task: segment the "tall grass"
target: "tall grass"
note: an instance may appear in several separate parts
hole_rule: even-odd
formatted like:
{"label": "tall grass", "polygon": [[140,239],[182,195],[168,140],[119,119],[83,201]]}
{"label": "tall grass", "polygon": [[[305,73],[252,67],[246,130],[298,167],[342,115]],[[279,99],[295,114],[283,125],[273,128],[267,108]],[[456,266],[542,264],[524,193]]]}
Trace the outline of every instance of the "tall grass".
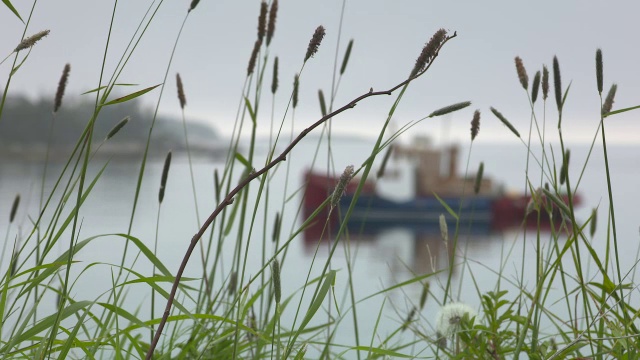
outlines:
{"label": "tall grass", "polygon": [[[12,201],[0,198],[0,207],[10,209],[0,265],[0,357],[7,358],[211,359],[216,358],[410,358],[500,359],[635,358],[639,350],[636,306],[629,300],[635,286],[631,272],[622,265],[605,128],[607,118],[639,107],[613,109],[617,87],[614,83],[603,101],[604,64],[602,51],[596,51],[596,84],[600,102],[599,123],[585,161],[580,167],[572,161],[562,133],[564,103],[570,100],[569,87],[562,86],[559,61],[555,56],[552,63],[557,119],[546,111],[550,82],[546,65],[536,72],[531,85],[522,58],[515,57],[516,76],[526,95],[522,103],[530,117],[529,133],[521,132],[493,106],[489,109],[522,144],[526,154],[522,192],[531,196],[526,216],[519,225],[524,243],[517,277],[506,273],[507,262],[518,256],[506,244],[501,265],[491,269],[498,279],[493,289],[482,289],[473,271],[475,265],[462,241],[472,225],[463,226],[462,201],[458,209],[443,204],[439,224],[443,243],[448,247],[447,268],[432,273],[418,274],[395,284],[360,294],[355,276],[358,254],[349,220],[373,170],[381,179],[395,140],[426,119],[466,110],[469,100],[442,107],[393,131],[390,122],[414,82],[426,81],[425,72],[436,71],[439,58],[458,34],[441,29],[434,32],[418,55],[413,67],[389,89],[373,88],[347,101],[338,96],[341,82],[348,80],[348,63],[356,51],[353,38],[345,45],[341,42],[344,6],[334,36],[320,24],[300,52],[298,69],[281,68],[273,42],[280,5],[277,0],[259,3],[256,40],[246,46],[248,58],[226,156],[221,164],[205,164],[213,175],[211,199],[203,194],[188,133],[185,89],[180,74],[176,76],[189,174],[180,172],[169,148],[159,179],[146,179],[155,175],[150,151],[155,123],[183,29],[200,2],[193,0],[186,9],[160,84],[147,84],[122,96],[113,95],[123,87],[119,80],[137,54],[138,47],[164,2],[152,2],[113,67],[107,61],[115,50],[111,39],[119,3],[114,1],[98,81],[93,91],[95,107],[64,165],[51,167],[47,146],[36,210],[20,205],[20,194]],[[128,226],[99,235],[82,227],[84,218],[94,216],[86,203],[115,162],[100,156],[103,145],[126,129],[126,117],[99,144],[93,128],[103,108],[151,95],[158,96],[142,153],[136,155],[138,169],[129,208]],[[355,164],[338,169],[330,124],[359,103],[384,95],[395,96],[371,148]],[[336,188],[328,189],[323,203],[308,217],[299,221],[305,184],[299,184],[289,166],[302,141],[312,132],[320,135],[309,165],[326,155],[326,175],[336,177]],[[608,203],[600,205],[600,223],[606,218],[606,253],[597,253],[592,244],[596,231],[596,209],[587,220],[576,216],[576,201],[583,175],[598,136],[602,142]],[[294,127],[299,87],[309,87],[304,78],[315,55],[327,50],[326,41],[336,41],[330,92],[318,91],[320,114],[311,125],[295,136]],[[171,233],[177,210],[161,206],[166,196],[183,196],[191,192],[196,226],[190,239],[176,239],[170,260],[163,259],[159,239]],[[13,76],[37,51],[38,41],[46,41],[47,30],[27,38],[30,15],[22,38],[0,66],[8,75],[0,105],[0,122],[3,109]],[[158,184],[158,201],[153,241],[139,237],[133,227],[150,184]],[[304,230],[318,222],[322,228],[321,240],[313,244],[309,268],[295,268],[291,253]],[[90,263],[82,259],[102,242],[123,245],[118,261],[103,259]],[[92,294],[81,286],[96,270],[110,279],[99,295]],[[67,64],[60,82],[52,119],[64,121],[63,87],[71,73]],[[474,141],[480,134],[480,109],[474,110],[465,177],[473,177],[468,172]],[[462,199],[476,202],[485,162],[475,175],[475,189],[461,188]],[[266,152],[256,130],[266,116],[270,119]],[[558,143],[548,142],[547,118],[557,123]],[[192,189],[176,189],[169,178],[188,177]],[[295,75],[292,89],[279,87],[281,74]],[[342,198],[350,181],[358,181],[350,204]],[[535,221],[535,241],[528,245],[527,224]],[[440,308],[437,318],[425,318],[429,306]],[[535,271],[535,284],[525,283],[526,271]],[[453,276],[461,269],[474,286],[463,286],[463,276]],[[375,314],[366,305],[372,298],[380,303]],[[344,252],[344,270],[336,260],[338,248]],[[275,106],[282,95],[289,100],[283,110]],[[328,213],[341,219],[337,225],[320,215]],[[461,303],[461,299],[476,299],[477,308]],[[401,294],[405,306],[399,306],[392,296]],[[8,0],[5,9],[21,17]],[[269,192],[283,187],[282,199]],[[544,219],[550,219],[550,232],[543,230]],[[410,289],[421,292],[418,299],[410,297]],[[373,329],[362,325],[375,317]],[[272,97],[262,96],[266,86]],[[198,260],[191,258],[199,246]],[[318,150],[327,143],[327,154]],[[303,283],[290,284],[300,276]],[[141,286],[146,297],[138,298]]]}

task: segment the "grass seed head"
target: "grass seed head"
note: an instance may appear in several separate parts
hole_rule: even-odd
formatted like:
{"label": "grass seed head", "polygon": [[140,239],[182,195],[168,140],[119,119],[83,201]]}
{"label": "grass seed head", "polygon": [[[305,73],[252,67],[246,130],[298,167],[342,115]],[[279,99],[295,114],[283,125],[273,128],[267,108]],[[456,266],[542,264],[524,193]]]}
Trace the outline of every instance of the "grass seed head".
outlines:
{"label": "grass seed head", "polygon": [[438,50],[442,44],[446,39],[447,31],[443,29],[439,29],[430,39],[425,45],[422,50],[422,51],[417,59],[413,69],[410,76],[412,78],[421,73],[437,54]]}
{"label": "grass seed head", "polygon": [[172,157],[171,151],[169,151],[166,156],[162,173],[161,179],[161,183],[159,193],[159,203],[162,203],[164,197],[165,191],[171,160],[171,155]]}
{"label": "grass seed head", "polygon": [[298,102],[299,82],[299,76],[297,73],[294,77],[293,91],[292,98],[292,103],[294,110],[297,106]]}
{"label": "grass seed head", "polygon": [[25,49],[31,48],[36,43],[43,38],[47,36],[50,32],[50,30],[45,30],[37,33],[29,37],[23,39],[14,50],[14,52],[18,52]]}
{"label": "grass seed head", "polygon": [[278,57],[275,57],[274,61],[273,72],[273,76],[272,80],[271,89],[272,94],[275,94],[277,90],[278,86]]}
{"label": "grass seed head", "polygon": [[484,165],[484,164],[485,163],[481,162],[477,171],[475,180],[474,185],[474,193],[477,194],[479,193],[483,177]]}
{"label": "grass seed head", "polygon": [[601,49],[597,49],[596,54],[596,70],[597,88],[599,93],[601,94],[603,90],[603,64],[602,51]]}
{"label": "grass seed head", "polygon": [[262,43],[261,39],[257,39],[254,45],[248,65],[247,70],[247,76],[251,75],[254,71],[257,58]]}
{"label": "grass seed head", "polygon": [[532,96],[532,103],[536,104],[535,103],[537,99],[539,91],[541,78],[541,74],[538,70],[535,75],[533,80],[531,98]]}
{"label": "grass seed head", "polygon": [[108,134],[106,138],[107,140],[111,138],[115,135],[129,122],[130,118],[129,116],[128,116],[124,118],[113,127]]}
{"label": "grass seed head", "polygon": [[10,214],[10,222],[11,224],[14,220],[20,203],[20,196],[21,195],[17,194],[13,202]]}
{"label": "grass seed head", "polygon": [[445,216],[443,215],[445,214],[440,214],[439,217],[439,225],[441,234],[443,241],[447,242],[448,240],[448,228]]}
{"label": "grass seed head", "polygon": [[266,40],[267,46],[269,46],[274,34],[275,30],[277,16],[278,6],[278,0],[273,0],[269,12],[267,30]]}
{"label": "grass seed head", "polygon": [[597,208],[593,208],[592,211],[592,213],[590,225],[590,235],[593,240],[594,235],[596,231],[597,223]]}
{"label": "grass seed head", "polygon": [[499,111],[492,107],[490,108],[493,114],[506,126],[518,137],[520,137],[520,135],[518,131],[513,126]]}
{"label": "grass seed head", "polygon": [[274,222],[272,236],[272,242],[276,242],[279,238],[280,237],[281,221],[280,213],[278,212],[277,211],[276,216]]}
{"label": "grass seed head", "polygon": [[614,99],[616,94],[617,88],[617,84],[613,84],[610,89],[606,96],[605,101],[602,108],[602,114],[605,115],[611,112],[613,104],[614,104]]}
{"label": "grass seed head", "polygon": [[340,71],[340,75],[341,75],[345,72],[350,56],[353,45],[354,40],[352,39],[351,39],[348,44],[343,60]]}
{"label": "grass seed head", "polygon": [[188,12],[190,12],[196,8],[200,1],[201,0],[192,0]]}
{"label": "grass seed head", "polygon": [[54,113],[58,111],[62,104],[62,99],[64,95],[67,83],[70,70],[70,64],[67,63],[64,67],[63,72],[59,81],[55,97],[54,106]]}
{"label": "grass seed head", "polygon": [[528,76],[526,72],[526,70],[520,57],[515,57],[515,64],[519,80],[523,88],[526,90],[528,89]]}
{"label": "grass seed head", "polygon": [[434,111],[428,116],[429,118],[433,117],[440,116],[454,112],[462,109],[467,107],[472,104],[471,103],[470,101],[466,101],[447,106]]}
{"label": "grass seed head", "polygon": [[354,173],[354,166],[349,164],[345,169],[338,182],[334,191],[332,195],[331,202],[331,209],[335,208],[338,204],[340,199],[344,194],[348,184],[353,177]]}
{"label": "grass seed head", "polygon": [[413,320],[417,311],[416,307],[414,305],[408,314],[402,327],[402,331],[406,330]]}
{"label": "grass seed head", "polygon": [[232,296],[235,294],[237,286],[237,273],[238,272],[234,271],[230,274],[227,289],[228,296]]}
{"label": "grass seed head", "polygon": [[318,91],[318,93],[319,101],[322,115],[323,117],[327,115],[327,111],[326,104],[323,92],[320,88]]}
{"label": "grass seed head", "polygon": [[316,29],[310,41],[306,52],[304,61],[306,62],[309,58],[313,57],[317,52],[322,41],[325,35],[325,28],[321,25],[316,28]]}
{"label": "grass seed head", "polygon": [[281,298],[281,272],[280,265],[277,259],[274,259],[272,265],[272,278],[273,282],[275,299],[277,304],[280,304]]}
{"label": "grass seed head", "polygon": [[566,148],[565,154],[563,160],[563,162],[560,173],[560,184],[563,185],[566,181],[568,175],[568,171],[570,158],[570,150]]}
{"label": "grass seed head", "polygon": [[545,64],[544,66],[543,64],[542,84],[543,101],[544,100],[546,100],[548,96],[549,88],[549,73],[548,69]]}
{"label": "grass seed head", "polygon": [[258,39],[262,42],[266,34],[267,26],[267,22],[266,24],[267,18],[268,7],[267,2],[263,0],[261,3],[260,14],[259,13],[258,24],[257,33]]}
{"label": "grass seed head", "polygon": [[180,103],[181,109],[185,109],[184,108],[186,104],[186,99],[183,84],[180,76],[177,72],[176,77],[177,88],[178,98]]}
{"label": "grass seed head", "polygon": [[558,60],[556,56],[554,56],[553,61],[554,88],[557,107],[558,111],[562,111],[562,91],[561,76],[559,64]]}
{"label": "grass seed head", "polygon": [[479,132],[480,122],[480,111],[476,110],[472,119],[471,124],[471,139],[473,142],[477,136]]}
{"label": "grass seed head", "polygon": [[426,302],[430,287],[430,283],[428,282],[427,281],[424,285],[422,290],[420,299],[419,304],[420,309],[423,309]]}

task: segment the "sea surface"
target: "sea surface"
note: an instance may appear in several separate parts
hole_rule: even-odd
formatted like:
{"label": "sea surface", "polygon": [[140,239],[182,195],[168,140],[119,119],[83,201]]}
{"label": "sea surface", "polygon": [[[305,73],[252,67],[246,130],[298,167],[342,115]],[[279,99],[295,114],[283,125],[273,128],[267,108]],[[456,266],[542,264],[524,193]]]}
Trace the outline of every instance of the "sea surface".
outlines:
{"label": "sea surface", "polygon": [[[376,233],[359,236],[353,233],[339,245],[331,263],[331,268],[337,270],[334,301],[326,302],[313,324],[327,321],[329,310],[333,317],[343,315],[334,343],[354,345],[354,327],[350,307],[347,259],[351,259],[352,286],[357,301],[418,276],[436,273],[424,279],[430,283],[431,294],[408,331],[394,337],[392,344],[418,339],[415,330],[432,337],[447,277],[447,257],[453,250],[458,265],[452,276],[452,293],[455,299],[468,304],[482,315],[478,293],[505,289],[512,300],[523,289],[534,291],[536,232],[524,231],[515,224],[513,228],[472,236],[464,227],[459,230],[458,249],[452,249],[452,241],[444,242],[440,233],[418,234],[409,229],[390,227]],[[96,157],[87,181],[91,181],[102,165],[107,165],[79,213],[78,240],[100,235],[75,256],[71,279],[75,279],[70,292],[74,299],[108,301],[112,275],[117,274],[125,242],[123,237],[110,234],[127,232],[141,159],[111,161]],[[198,199],[198,218],[195,209],[188,163],[185,156],[176,155],[171,165],[164,201],[159,211],[158,192],[163,163],[157,159],[147,164],[131,234],[153,250],[157,232],[157,256],[172,273],[176,272],[193,235],[216,206],[213,179],[214,170],[223,171],[223,163],[200,158],[194,160],[195,185]],[[296,232],[303,220],[298,213],[302,196],[303,172],[315,162],[314,168],[325,174],[329,169],[339,175],[347,165],[359,166],[369,157],[374,139],[334,137],[330,147],[315,136],[304,140],[270,176],[266,209],[264,194],[257,211],[251,232],[247,221],[242,239],[244,247],[249,239],[245,280],[259,270],[265,238],[267,257],[274,252],[271,236],[275,214],[284,208],[281,230],[283,239]],[[611,172],[620,265],[624,283],[635,283],[638,262],[640,214],[637,208],[640,201],[640,146],[609,145],[609,167]],[[8,246],[0,270],[6,271],[13,241],[24,239],[38,215],[43,163],[3,159],[0,169],[0,235],[6,236]],[[484,174],[506,190],[517,194],[524,191],[527,172],[527,150],[523,144],[476,143],[469,152],[469,144],[461,144],[458,168],[459,174],[475,174],[480,162],[484,162]],[[356,309],[360,344],[376,346],[402,324],[412,307],[418,304],[423,284],[416,282],[359,302]],[[282,268],[283,297],[295,296],[284,311],[281,326],[292,328],[301,288],[307,279],[319,275],[327,259],[331,242],[307,239],[301,233],[291,241]],[[577,188],[582,201],[577,210],[577,218],[586,222],[593,208],[598,208],[597,227],[594,238],[587,237],[603,262],[606,250],[608,195],[602,147],[596,145]],[[380,180],[377,185],[380,192],[389,198],[400,200],[412,198],[411,161],[392,158],[386,171],[393,175]],[[143,284],[129,287],[124,306],[130,311],[148,311],[149,291]],[[571,151],[570,178],[573,187],[581,175],[590,146],[568,144]],[[219,281],[228,274],[237,237],[235,227],[223,244]],[[556,280],[547,301],[548,307],[562,318],[566,315],[565,294]],[[601,282],[602,278],[583,245],[580,252],[587,281]],[[534,188],[541,185],[539,166],[540,148],[533,148],[529,164],[529,178]],[[153,266],[142,257],[134,261],[136,253],[130,244],[126,266],[149,275]],[[201,277],[201,254],[198,246],[188,265],[185,277]],[[47,167],[45,195],[49,194],[64,164],[54,163]],[[254,167],[261,168],[269,148],[267,139],[258,142]],[[21,194],[21,203],[13,225],[8,222],[11,205],[16,194]],[[71,235],[67,230],[52,253],[51,259],[69,246]],[[419,344],[400,351],[428,355],[428,346]],[[40,306],[41,315],[53,313],[54,295]],[[546,254],[554,242],[549,233],[541,233],[541,243]],[[570,254],[563,263],[567,274],[576,274]],[[630,291],[630,301],[637,306],[640,298],[634,284]],[[554,144],[556,169],[560,168],[559,145]],[[250,199],[255,199],[258,187],[257,181],[251,185]],[[307,292],[302,303],[303,312],[308,306],[311,294]],[[164,304],[158,300],[156,311],[158,317]],[[553,324],[547,323],[542,330],[554,331]],[[455,227],[452,223],[448,233],[453,237]],[[204,248],[210,245],[207,231]],[[225,285],[218,281],[213,288],[220,288]],[[49,208],[44,216],[49,219],[51,212]],[[344,350],[337,346],[332,350],[339,352]],[[567,286],[573,290],[575,281]]]}

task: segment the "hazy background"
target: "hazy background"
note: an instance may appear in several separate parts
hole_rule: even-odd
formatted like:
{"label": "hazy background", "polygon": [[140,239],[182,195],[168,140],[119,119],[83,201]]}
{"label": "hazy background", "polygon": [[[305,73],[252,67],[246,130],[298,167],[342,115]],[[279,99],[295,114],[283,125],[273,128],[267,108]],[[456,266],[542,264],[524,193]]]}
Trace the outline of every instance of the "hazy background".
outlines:
{"label": "hazy background", "polygon": [[[422,124],[419,129],[438,135],[443,121],[451,122],[450,137],[467,139],[472,110],[479,108],[484,112],[479,141],[516,140],[487,110],[494,105],[523,133],[528,128],[530,109],[516,76],[513,59],[521,55],[532,82],[534,72],[546,64],[550,67],[553,54],[559,57],[565,87],[573,81],[565,110],[564,133],[571,142],[585,142],[591,140],[598,121],[599,99],[595,84],[594,57],[597,47],[604,49],[605,90],[615,81],[619,86],[614,109],[639,105],[640,55],[637,45],[639,3],[629,1],[615,3],[588,1],[483,2],[471,1],[441,2],[419,1],[350,0],[344,6],[344,20],[338,58],[340,63],[349,38],[355,39],[351,60],[337,96],[336,104],[342,104],[373,87],[376,91],[388,88],[405,79],[425,42],[440,26],[459,36],[446,45],[432,70],[413,84],[394,118],[399,125],[423,117],[436,108],[463,100],[473,100],[472,107],[452,117]],[[187,96],[187,115],[214,125],[224,134],[230,134],[249,57],[255,40],[259,1],[203,0],[189,16],[171,68],[160,111],[169,114],[180,113],[175,88],[175,72],[181,72]],[[72,67],[67,95],[74,96],[97,86],[113,1],[56,0],[38,2],[27,35],[50,28],[51,34],[35,46],[29,58],[12,80],[9,93],[53,97],[64,64],[70,62]],[[320,88],[329,94],[343,1],[282,1],[270,53],[280,57],[280,88],[276,97],[275,116],[281,118],[290,94],[294,74],[300,70],[307,45],[315,28],[321,24],[327,28],[327,35],[316,57],[307,63],[301,79],[300,100],[296,118],[298,128],[308,125],[320,115],[316,92]],[[119,81],[147,87],[162,81],[174,42],[191,0],[166,0],[161,6]],[[152,2],[138,0],[118,2],[106,71],[110,75],[130,38]],[[334,120],[334,131],[373,135],[378,132],[392,100],[388,97],[369,100]],[[640,138],[638,111],[608,119],[608,140],[636,144]],[[3,25],[0,49],[4,57],[12,51],[20,40],[25,26],[3,6],[0,21]],[[270,92],[264,91],[259,132],[266,135],[270,110]],[[32,2],[12,1],[26,21]],[[10,60],[0,67],[0,84],[5,84],[10,68]],[[555,101],[551,95],[547,107],[550,120],[556,121]],[[144,104],[155,105],[160,91],[144,95]],[[267,83],[271,83],[271,62],[265,76]]]}

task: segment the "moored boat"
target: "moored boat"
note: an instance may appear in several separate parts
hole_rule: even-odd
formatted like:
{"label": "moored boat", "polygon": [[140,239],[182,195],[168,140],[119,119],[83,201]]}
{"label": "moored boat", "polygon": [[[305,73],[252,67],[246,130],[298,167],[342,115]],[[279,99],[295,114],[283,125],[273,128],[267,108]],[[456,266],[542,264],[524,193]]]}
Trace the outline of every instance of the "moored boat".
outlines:
{"label": "moored boat", "polygon": [[[530,194],[509,194],[490,177],[483,176],[475,192],[476,174],[460,178],[457,172],[458,147],[454,145],[442,150],[433,148],[423,138],[406,147],[398,146],[393,147],[394,159],[409,158],[414,164],[414,195],[410,200],[399,201],[387,198],[378,191],[376,182],[366,179],[356,200],[355,193],[361,179],[355,177],[347,186],[338,208],[331,211],[327,207],[321,208],[322,203],[333,193],[338,179],[312,171],[307,171],[304,176],[305,184],[303,214],[307,218],[317,212],[315,220],[305,234],[311,237],[317,236],[324,232],[336,231],[350,209],[348,227],[359,232],[369,233],[391,227],[407,227],[422,231],[438,229],[441,214],[450,225],[459,219],[460,225],[475,233],[480,233],[520,226],[549,228],[551,224],[550,216],[541,216],[538,222],[537,212],[531,210],[532,198]],[[573,204],[577,206],[582,201],[578,195],[573,195]],[[561,200],[568,204],[569,199],[564,195]],[[553,216],[559,219],[557,210]]]}

